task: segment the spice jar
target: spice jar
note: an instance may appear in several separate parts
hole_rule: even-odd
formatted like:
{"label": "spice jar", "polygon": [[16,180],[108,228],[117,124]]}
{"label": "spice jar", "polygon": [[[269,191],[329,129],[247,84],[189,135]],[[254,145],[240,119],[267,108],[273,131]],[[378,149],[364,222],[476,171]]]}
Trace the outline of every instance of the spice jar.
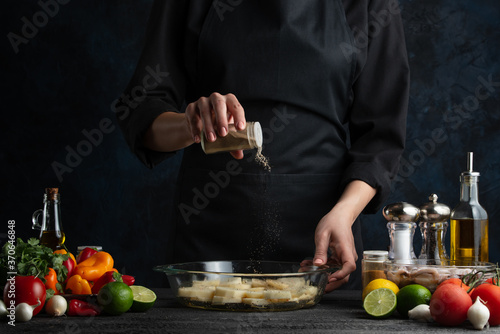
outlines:
{"label": "spice jar", "polygon": [[429,197],[429,202],[420,206],[420,221],[419,225],[422,237],[422,248],[419,257],[421,259],[436,260],[437,262],[448,259],[448,257],[444,243],[446,233],[448,226],[448,220],[450,216],[450,208],[443,204],[437,202],[438,196],[432,193]]}
{"label": "spice jar", "polygon": [[367,250],[363,252],[363,258],[361,262],[362,268],[362,284],[363,290],[367,284],[373,280],[381,278],[387,279],[384,269],[384,262],[388,260],[388,251],[378,250]]}
{"label": "spice jar", "polygon": [[416,258],[413,247],[413,238],[416,227],[416,223],[415,223],[419,216],[419,209],[411,204],[404,202],[389,204],[383,210],[383,215],[388,222],[387,224],[390,240],[389,260],[392,260],[405,262]]}
{"label": "spice jar", "polygon": [[206,154],[210,154],[220,152],[227,152],[239,150],[245,150],[257,148],[258,149],[262,147],[263,139],[261,126],[259,122],[248,122],[244,130],[236,130],[234,124],[228,124],[228,132],[226,136],[217,138],[214,142],[207,141],[204,133],[202,133],[201,140],[201,145],[203,150]]}

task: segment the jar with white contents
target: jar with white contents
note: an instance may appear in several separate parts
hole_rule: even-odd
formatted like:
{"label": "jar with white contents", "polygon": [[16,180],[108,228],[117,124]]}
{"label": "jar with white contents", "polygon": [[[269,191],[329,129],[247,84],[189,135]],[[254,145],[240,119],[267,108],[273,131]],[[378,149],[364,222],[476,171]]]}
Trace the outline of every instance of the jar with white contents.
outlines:
{"label": "jar with white contents", "polygon": [[388,205],[383,210],[383,215],[388,222],[387,225],[390,239],[389,260],[393,260],[397,262],[407,262],[413,259],[416,259],[413,246],[413,240],[416,227],[416,222],[419,217],[419,209],[411,204],[403,202]]}

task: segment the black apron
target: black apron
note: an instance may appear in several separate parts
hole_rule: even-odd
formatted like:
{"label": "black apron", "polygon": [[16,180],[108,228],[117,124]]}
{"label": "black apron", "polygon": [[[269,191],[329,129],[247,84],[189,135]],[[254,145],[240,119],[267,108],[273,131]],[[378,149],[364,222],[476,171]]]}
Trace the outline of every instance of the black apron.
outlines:
{"label": "black apron", "polygon": [[[243,0],[229,10],[212,5],[203,25],[199,41],[196,74],[192,89],[192,99],[216,92],[223,94],[234,93],[244,108],[247,121],[257,121],[261,123],[264,135],[263,154],[270,159],[271,171],[267,171],[254,160],[255,152],[247,151],[243,160],[235,160],[228,153],[205,155],[198,144],[185,149],[179,180],[174,261],[229,260],[243,259],[300,261],[315,254],[314,233],[317,223],[335,204],[340,194],[339,182],[346,165],[347,152],[345,127],[355,61],[349,62],[340,48],[352,45],[352,35],[347,24],[341,0]],[[358,252],[362,249],[359,221],[353,227]],[[351,278],[351,287],[359,285],[359,274]]]}

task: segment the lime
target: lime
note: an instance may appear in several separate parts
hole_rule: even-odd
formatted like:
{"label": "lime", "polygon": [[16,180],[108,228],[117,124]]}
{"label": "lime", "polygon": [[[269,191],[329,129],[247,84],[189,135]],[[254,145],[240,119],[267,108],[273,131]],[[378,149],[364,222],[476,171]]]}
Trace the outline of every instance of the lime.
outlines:
{"label": "lime", "polygon": [[131,288],[127,284],[120,282],[115,281],[108,283],[102,287],[99,291],[97,298],[98,303],[102,307],[104,312],[111,315],[119,315],[128,311],[131,307],[133,303],[134,296]]}
{"label": "lime", "polygon": [[363,306],[366,312],[370,315],[376,318],[384,318],[388,317],[395,311],[397,303],[397,299],[396,295],[392,289],[386,288],[381,288],[374,290],[367,294],[363,302]]}
{"label": "lime", "polygon": [[397,294],[397,307],[398,313],[402,316],[406,318],[408,317],[408,311],[421,304],[429,304],[431,296],[431,292],[425,287],[421,285],[417,284],[410,284],[400,289],[400,290]]}
{"label": "lime", "polygon": [[143,286],[134,285],[130,286],[133,293],[133,303],[130,311],[137,312],[144,312],[150,309],[154,304],[157,298],[155,293],[151,290]]}
{"label": "lime", "polygon": [[399,289],[397,285],[393,282],[389,280],[380,278],[370,281],[363,290],[362,297],[363,301],[367,294],[374,290],[381,288],[387,288],[391,290],[396,294],[398,293]]}

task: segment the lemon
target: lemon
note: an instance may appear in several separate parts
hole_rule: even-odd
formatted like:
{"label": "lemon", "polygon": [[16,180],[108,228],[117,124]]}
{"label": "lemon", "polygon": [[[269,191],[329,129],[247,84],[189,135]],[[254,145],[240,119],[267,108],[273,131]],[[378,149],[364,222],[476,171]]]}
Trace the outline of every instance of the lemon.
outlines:
{"label": "lemon", "polygon": [[102,287],[99,291],[97,298],[98,303],[102,307],[104,312],[111,315],[119,315],[128,311],[131,307],[133,303],[134,296],[131,288],[125,283],[116,281],[108,283]]}
{"label": "lemon", "polygon": [[395,310],[397,306],[397,299],[396,295],[392,289],[386,288],[380,288],[372,291],[367,294],[363,302],[363,306],[366,312],[370,315],[376,318],[385,318],[390,316]]}
{"label": "lemon", "polygon": [[398,293],[399,289],[397,285],[393,282],[389,280],[380,278],[370,281],[363,290],[362,295],[362,301],[367,295],[367,294],[374,290],[381,288],[387,288],[391,290],[396,294]]}
{"label": "lemon", "polygon": [[408,311],[421,304],[429,304],[431,296],[431,292],[425,287],[421,285],[417,284],[410,284],[400,289],[400,290],[397,294],[397,307],[398,313],[402,316],[406,318],[408,317]]}
{"label": "lemon", "polygon": [[143,286],[133,285],[131,287],[133,294],[133,302],[132,306],[130,310],[134,312],[144,312],[150,309],[154,304],[157,298],[155,293],[151,290]]}

